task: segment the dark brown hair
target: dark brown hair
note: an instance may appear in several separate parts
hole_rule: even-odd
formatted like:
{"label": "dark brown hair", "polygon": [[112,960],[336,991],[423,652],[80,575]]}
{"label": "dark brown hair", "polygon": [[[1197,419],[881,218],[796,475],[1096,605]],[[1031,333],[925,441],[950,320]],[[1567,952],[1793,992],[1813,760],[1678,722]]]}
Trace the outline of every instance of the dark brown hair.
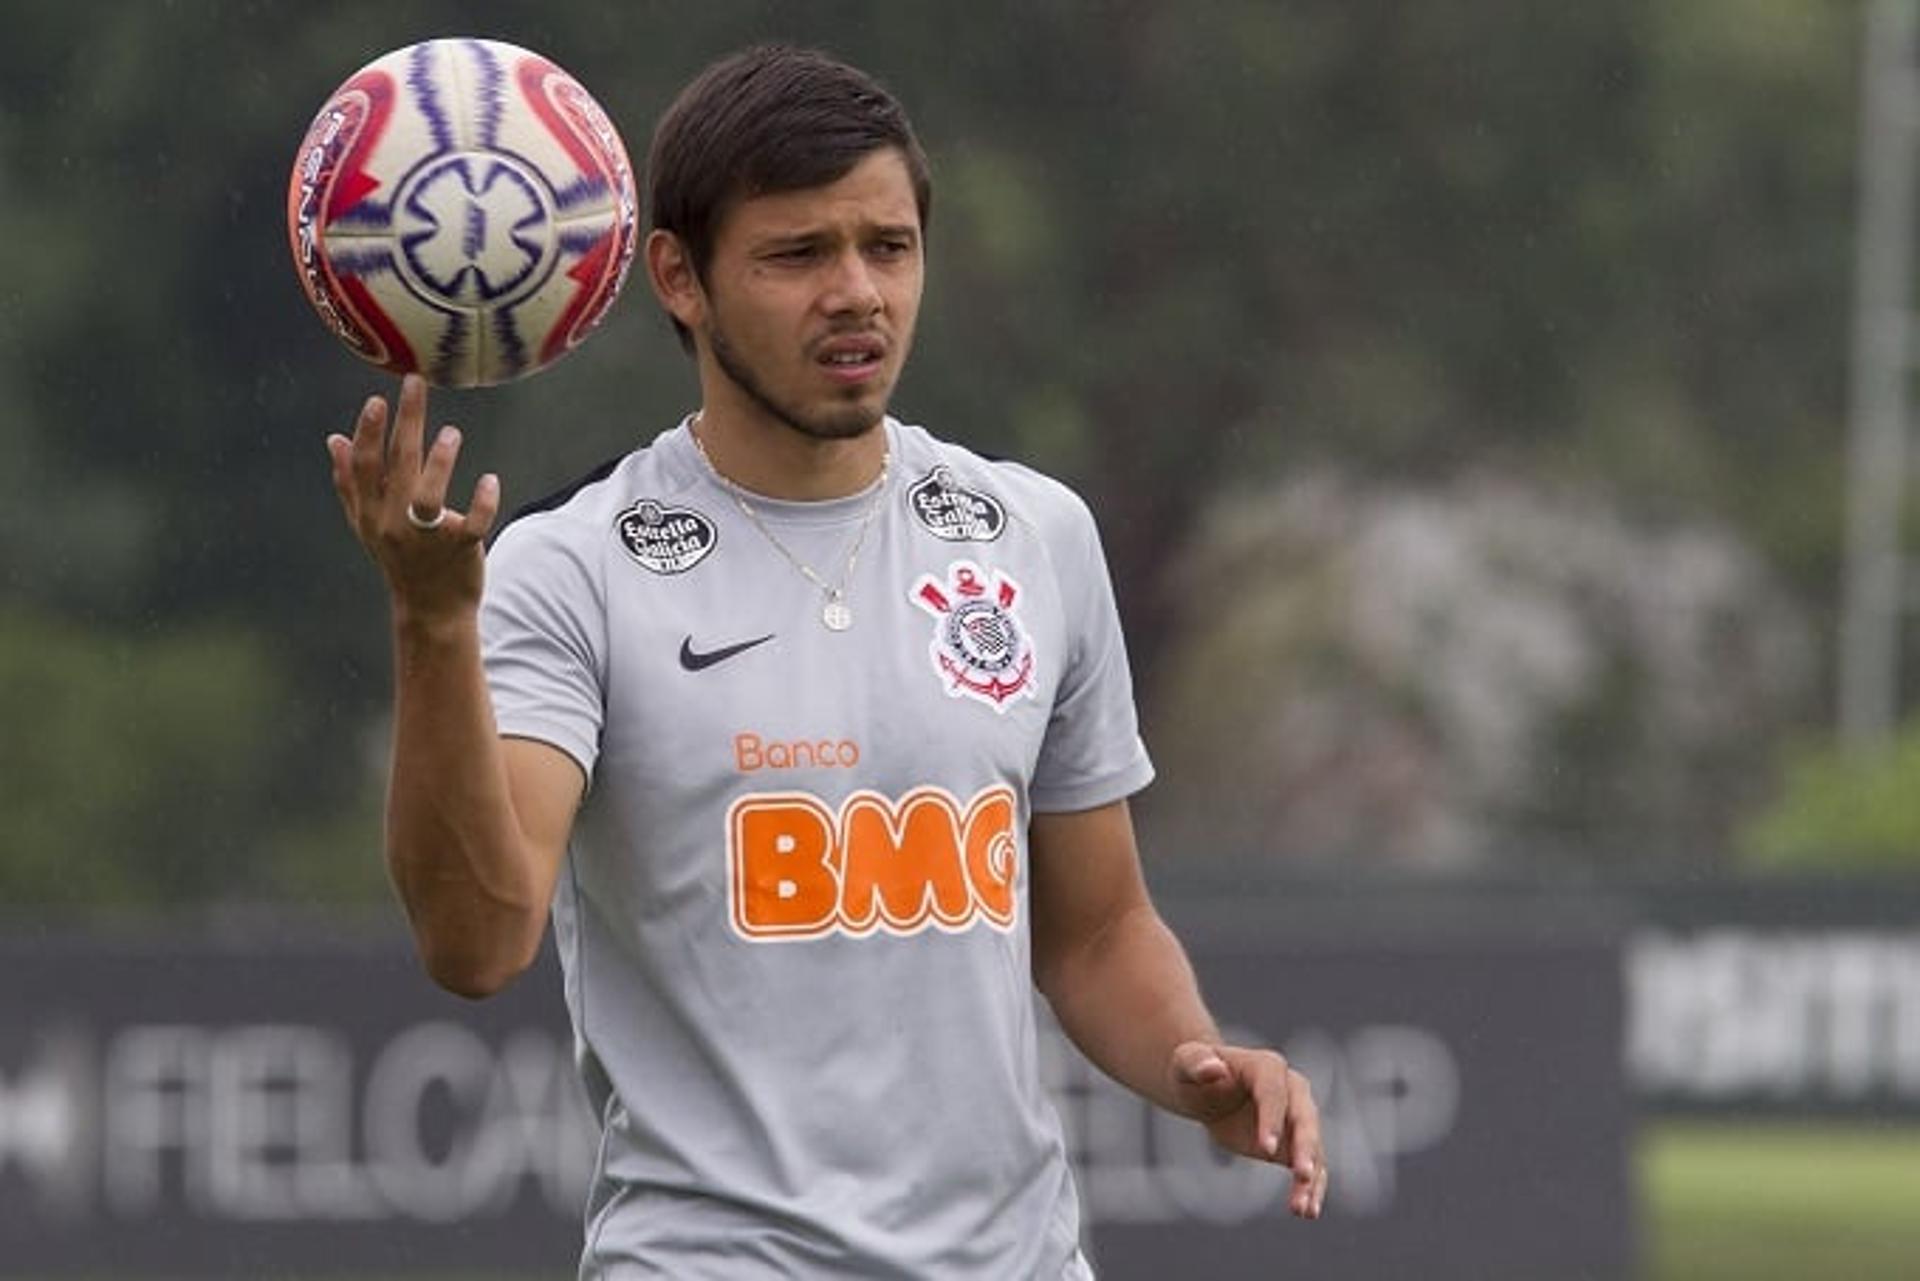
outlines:
{"label": "dark brown hair", "polygon": [[[717,229],[734,203],[753,196],[824,186],[839,180],[871,153],[890,147],[900,150],[912,182],[923,236],[931,214],[931,183],[928,163],[902,107],[885,88],[861,71],[818,51],[766,44],[739,51],[711,65],[688,84],[663,115],[654,132],[649,159],[651,227],[673,233],[684,243],[696,275],[705,283]],[[675,320],[683,344],[690,347],[690,334]]]}

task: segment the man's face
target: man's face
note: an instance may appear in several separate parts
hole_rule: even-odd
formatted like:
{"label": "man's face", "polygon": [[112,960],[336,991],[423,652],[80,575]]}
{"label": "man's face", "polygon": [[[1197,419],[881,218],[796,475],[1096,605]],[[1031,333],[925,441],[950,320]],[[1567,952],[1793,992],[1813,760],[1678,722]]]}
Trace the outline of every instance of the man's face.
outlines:
{"label": "man's face", "polygon": [[910,348],[924,281],[924,255],[917,207],[907,165],[897,149],[872,152],[840,179],[827,186],[747,198],[725,215],[716,235],[705,282],[706,310],[697,331],[706,355],[755,406],[798,432],[823,440],[861,436],[880,422]]}

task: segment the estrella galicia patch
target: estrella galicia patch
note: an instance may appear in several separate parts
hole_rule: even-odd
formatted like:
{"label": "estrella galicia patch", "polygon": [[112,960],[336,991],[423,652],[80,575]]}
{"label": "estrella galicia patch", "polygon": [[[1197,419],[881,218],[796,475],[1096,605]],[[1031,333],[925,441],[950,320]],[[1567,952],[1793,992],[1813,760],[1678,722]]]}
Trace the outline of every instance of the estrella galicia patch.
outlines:
{"label": "estrella galicia patch", "polygon": [[907,489],[908,501],[915,518],[936,537],[949,542],[989,542],[998,538],[1005,529],[1007,518],[1004,506],[992,494],[960,484],[944,464],[936,467]]}
{"label": "estrella galicia patch", "polygon": [[616,517],[616,530],[622,544],[630,556],[643,567],[657,574],[668,575],[686,572],[711,552],[717,541],[717,530],[713,521],[702,513],[689,508],[667,506],[654,499],[641,499]]}

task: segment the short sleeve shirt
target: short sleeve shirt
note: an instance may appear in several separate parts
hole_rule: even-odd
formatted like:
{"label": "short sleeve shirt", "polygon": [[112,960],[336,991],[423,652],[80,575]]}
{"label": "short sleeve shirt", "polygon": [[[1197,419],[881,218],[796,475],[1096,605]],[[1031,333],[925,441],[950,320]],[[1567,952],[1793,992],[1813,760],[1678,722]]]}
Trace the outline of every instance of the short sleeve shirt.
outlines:
{"label": "short sleeve shirt", "polygon": [[[1035,812],[1090,809],[1131,795],[1153,775],[1139,735],[1112,588],[1090,511],[1065,487],[1021,465],[991,461],[888,418],[889,470],[875,488],[839,501],[788,504],[739,493],[706,467],[684,422],[504,531],[491,551],[481,628],[499,732],[543,741],[571,755],[590,780],[552,909],[583,1081],[604,1131],[589,1202],[582,1276],[616,1278],[1079,1277],[1077,1203],[1058,1121],[1040,1084],[1030,966],[1026,824]],[[840,589],[850,626],[827,627],[823,584]]]}

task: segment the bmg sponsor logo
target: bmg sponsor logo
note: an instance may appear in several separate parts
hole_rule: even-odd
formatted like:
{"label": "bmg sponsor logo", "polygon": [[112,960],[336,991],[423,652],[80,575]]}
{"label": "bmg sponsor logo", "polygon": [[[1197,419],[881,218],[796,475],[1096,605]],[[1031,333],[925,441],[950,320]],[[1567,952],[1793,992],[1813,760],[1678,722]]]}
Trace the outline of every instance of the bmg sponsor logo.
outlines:
{"label": "bmg sponsor logo", "polygon": [[961,933],[982,922],[1002,932],[1012,930],[1017,916],[1020,843],[1016,827],[1018,803],[1011,788],[996,785],[964,801],[943,789],[921,786],[896,801],[869,791],[854,792],[834,810],[818,797],[802,792],[748,794],[731,804],[727,821],[728,873],[732,925],[738,937],[755,942],[814,939],[836,934],[864,938],[880,932],[907,937],[930,928]]}

